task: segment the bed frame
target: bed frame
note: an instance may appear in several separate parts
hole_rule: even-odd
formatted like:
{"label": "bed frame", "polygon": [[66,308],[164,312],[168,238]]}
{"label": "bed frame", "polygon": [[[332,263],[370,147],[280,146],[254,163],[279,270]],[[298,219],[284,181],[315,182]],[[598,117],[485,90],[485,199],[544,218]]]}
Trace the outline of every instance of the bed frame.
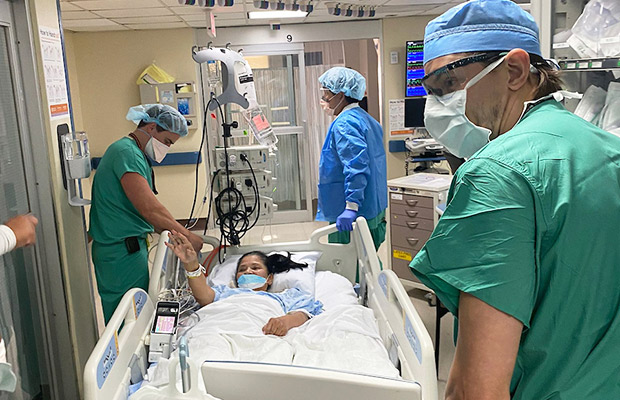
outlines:
{"label": "bed frame", "polygon": [[[354,398],[358,400],[382,399],[437,400],[437,381],[432,341],[420,318],[398,278],[391,270],[381,270],[367,222],[361,217],[356,220],[350,244],[328,244],[325,237],[337,229],[333,225],[316,230],[307,241],[227,248],[228,254],[242,254],[251,250],[272,251],[322,251],[316,269],[333,271],[355,282],[358,267],[360,280],[360,303],[372,309],[377,320],[381,337],[392,360],[398,364],[403,380],[398,380],[317,368],[262,363],[209,361],[203,363],[201,370],[208,392],[223,400],[245,400],[249,398],[271,400],[296,398],[296,400]],[[147,369],[147,342],[158,294],[166,282],[174,282],[176,278],[175,258],[164,244],[168,239],[167,232],[162,232],[153,264],[148,294],[140,289],[132,289],[123,298],[87,362],[84,372],[85,400],[126,400],[130,383],[139,381]],[[205,242],[215,248],[218,239],[205,237]]]}

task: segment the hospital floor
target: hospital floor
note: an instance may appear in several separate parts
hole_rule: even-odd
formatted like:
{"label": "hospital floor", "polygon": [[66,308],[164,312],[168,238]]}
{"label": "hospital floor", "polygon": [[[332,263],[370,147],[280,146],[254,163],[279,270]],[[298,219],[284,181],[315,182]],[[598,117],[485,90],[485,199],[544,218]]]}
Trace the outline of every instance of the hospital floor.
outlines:
{"label": "hospital floor", "polygon": [[[308,222],[304,223],[287,224],[256,227],[247,233],[241,241],[242,245],[261,244],[307,240],[313,231],[328,224],[324,222]],[[455,349],[453,341],[453,326],[454,320],[451,314],[447,314],[442,318],[441,323],[438,384],[439,400],[444,398],[445,387],[452,361],[454,357]],[[412,302],[423,321],[434,343],[435,340],[435,308],[430,306],[424,297],[424,293],[418,290],[410,290],[409,294]],[[103,315],[99,297],[95,287],[96,306],[100,332],[104,330]],[[378,254],[383,265],[388,265],[388,247],[385,242],[379,249]],[[206,235],[219,237],[219,231],[209,230]],[[96,280],[93,272],[93,281],[96,285]],[[158,237],[152,239],[156,241]]]}

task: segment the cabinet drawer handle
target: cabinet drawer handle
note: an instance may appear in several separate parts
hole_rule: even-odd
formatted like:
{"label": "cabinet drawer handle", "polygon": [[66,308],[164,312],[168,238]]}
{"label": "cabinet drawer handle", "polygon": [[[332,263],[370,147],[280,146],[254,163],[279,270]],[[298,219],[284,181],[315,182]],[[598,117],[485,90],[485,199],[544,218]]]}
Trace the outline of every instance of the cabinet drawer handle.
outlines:
{"label": "cabinet drawer handle", "polygon": [[413,222],[409,221],[408,223],[407,221],[407,226],[412,229],[416,229],[418,227],[419,223],[420,222]]}
{"label": "cabinet drawer handle", "polygon": [[418,211],[407,210],[406,212],[409,217],[416,217],[418,215]]}
{"label": "cabinet drawer handle", "polygon": [[418,200],[413,200],[410,199],[406,200],[407,205],[414,207],[415,206],[418,204]]}
{"label": "cabinet drawer handle", "polygon": [[419,241],[419,239],[415,238],[407,238],[407,242],[412,246],[415,246]]}

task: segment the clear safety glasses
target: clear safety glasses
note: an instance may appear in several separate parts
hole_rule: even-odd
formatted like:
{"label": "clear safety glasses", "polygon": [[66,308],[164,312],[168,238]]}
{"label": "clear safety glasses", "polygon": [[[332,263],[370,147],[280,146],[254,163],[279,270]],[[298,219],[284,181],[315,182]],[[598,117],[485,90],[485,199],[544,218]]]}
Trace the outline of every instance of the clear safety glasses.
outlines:
{"label": "clear safety glasses", "polygon": [[491,62],[495,61],[507,53],[505,52],[490,52],[463,58],[446,65],[426,75],[421,79],[421,83],[428,94],[441,97],[459,90],[463,89],[469,80],[475,76],[478,71],[476,69],[468,67],[476,63],[484,61]]}
{"label": "clear safety glasses", "polygon": [[320,100],[327,102],[331,101],[335,95],[330,96],[332,97],[327,98],[325,97],[330,95],[330,93],[329,89],[323,88],[321,88],[321,96]]}

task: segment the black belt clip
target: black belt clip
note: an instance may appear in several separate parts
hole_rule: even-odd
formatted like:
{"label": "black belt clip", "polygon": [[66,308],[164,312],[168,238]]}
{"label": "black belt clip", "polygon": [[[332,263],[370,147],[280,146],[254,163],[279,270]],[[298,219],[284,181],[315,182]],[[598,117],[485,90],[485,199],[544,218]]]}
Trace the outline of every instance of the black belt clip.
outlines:
{"label": "black belt clip", "polygon": [[132,254],[139,251],[140,250],[140,246],[139,242],[138,237],[128,237],[124,239],[128,254]]}

